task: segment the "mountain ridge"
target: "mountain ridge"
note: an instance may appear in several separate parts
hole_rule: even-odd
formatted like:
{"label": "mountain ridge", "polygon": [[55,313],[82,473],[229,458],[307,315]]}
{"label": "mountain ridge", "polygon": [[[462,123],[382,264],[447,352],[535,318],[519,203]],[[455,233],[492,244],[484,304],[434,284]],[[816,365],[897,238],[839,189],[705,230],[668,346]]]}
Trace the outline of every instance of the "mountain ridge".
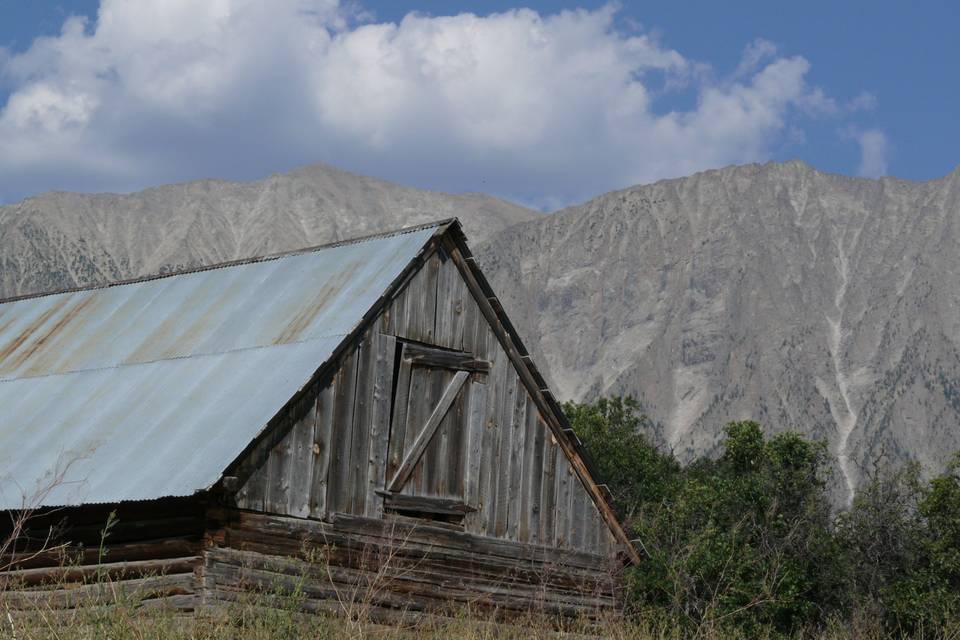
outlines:
{"label": "mountain ridge", "polygon": [[67,286],[99,283],[290,250],[459,215],[468,235],[480,240],[501,227],[544,214],[487,195],[455,195],[404,187],[387,181],[360,176],[319,164],[249,182],[199,180],[146,189],[132,194],[80,194],[69,192],[50,192],[0,207],[0,244],[5,250],[0,259],[0,297],[59,289]]}
{"label": "mountain ridge", "polygon": [[[636,395],[658,426],[660,439],[687,460],[716,450],[723,423],[756,417],[772,430],[797,429],[827,441],[838,462],[833,482],[838,495],[847,498],[880,452],[898,461],[915,459],[931,468],[942,467],[947,452],[960,448],[960,407],[945,386],[960,378],[960,321],[948,310],[960,300],[956,279],[945,275],[959,272],[960,171],[930,182],[852,178],[819,172],[803,162],[742,165],[615,191],[561,211],[535,224],[525,222],[505,229],[475,250],[492,283],[562,398],[587,399],[603,393]],[[922,388],[902,390],[891,375],[915,381]]]}

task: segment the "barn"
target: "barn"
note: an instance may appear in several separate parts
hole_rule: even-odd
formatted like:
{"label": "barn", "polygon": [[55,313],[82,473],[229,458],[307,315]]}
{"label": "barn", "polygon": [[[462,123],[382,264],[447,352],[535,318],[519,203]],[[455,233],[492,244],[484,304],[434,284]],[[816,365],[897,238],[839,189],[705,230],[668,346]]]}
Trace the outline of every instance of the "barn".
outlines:
{"label": "barn", "polygon": [[0,596],[8,607],[27,606],[39,595],[63,608],[104,594],[88,581],[93,574],[135,591],[145,604],[196,612],[297,583],[305,610],[342,612],[346,604],[363,596],[374,617],[385,618],[466,606],[510,614],[534,610],[550,614],[593,615],[616,606],[616,572],[638,557],[577,439],[471,255],[458,221],[452,220],[305,250],[102,286],[6,300],[0,306],[0,540],[13,540],[0,555]]}

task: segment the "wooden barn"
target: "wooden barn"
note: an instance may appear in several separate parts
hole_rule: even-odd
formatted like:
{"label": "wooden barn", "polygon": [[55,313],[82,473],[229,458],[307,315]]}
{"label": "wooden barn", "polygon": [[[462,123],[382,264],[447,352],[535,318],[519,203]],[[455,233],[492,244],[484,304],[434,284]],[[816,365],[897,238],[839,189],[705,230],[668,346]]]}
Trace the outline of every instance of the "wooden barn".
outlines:
{"label": "wooden barn", "polygon": [[[113,584],[136,590],[145,603],[194,612],[297,583],[305,610],[342,611],[361,596],[380,619],[452,607],[587,616],[615,607],[616,573],[637,557],[581,447],[465,244],[459,223],[454,220],[296,252],[103,286],[0,302],[0,540],[16,538],[0,556],[0,595],[7,607],[22,607],[42,597],[62,608],[102,594],[89,576],[109,577]],[[31,515],[22,528],[12,529],[23,510]]]}

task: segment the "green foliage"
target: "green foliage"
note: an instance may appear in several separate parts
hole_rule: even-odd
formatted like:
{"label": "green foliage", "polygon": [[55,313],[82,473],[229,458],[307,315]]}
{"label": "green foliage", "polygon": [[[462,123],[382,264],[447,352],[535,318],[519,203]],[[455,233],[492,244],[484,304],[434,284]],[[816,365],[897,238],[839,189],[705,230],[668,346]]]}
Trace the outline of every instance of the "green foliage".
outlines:
{"label": "green foliage", "polygon": [[955,455],[946,472],[930,482],[929,488],[919,505],[919,513],[926,521],[928,542],[926,549],[932,570],[944,580],[946,586],[954,592],[960,592],[960,455]]}
{"label": "green foliage", "polygon": [[837,517],[836,532],[846,555],[843,565],[848,569],[848,592],[856,599],[854,604],[882,623],[885,628],[928,638],[960,616],[960,481],[957,474],[960,458],[956,457],[945,473],[926,482],[922,481],[919,468],[914,465],[897,470],[881,469],[876,471],[871,481],[860,490],[851,508]]}
{"label": "green foliage", "polygon": [[839,515],[835,525],[835,533],[844,551],[844,566],[846,574],[848,606],[858,606],[865,616],[881,622],[886,627],[895,628],[903,626],[894,611],[902,607],[893,601],[897,593],[904,595],[909,590],[904,580],[916,574],[922,562],[922,546],[916,534],[922,530],[922,522],[917,508],[924,490],[917,466],[910,466],[897,470],[879,467],[874,470],[872,479],[862,486],[849,510]]}
{"label": "green foliage", "polygon": [[[817,604],[825,565],[810,554],[813,549],[821,555],[834,553],[829,541],[829,510],[820,476],[824,458],[823,449],[792,434],[783,434],[767,442],[756,422],[740,422],[727,426],[724,453],[717,462],[704,461],[689,467],[675,495],[658,510],[659,518],[634,524],[653,562],[634,568],[637,602],[665,608],[690,626],[738,627],[754,632],[765,626],[785,633],[823,620],[823,611]],[[650,591],[650,568],[664,589]],[[669,566],[668,580],[661,572]]]}
{"label": "green foliage", "polygon": [[633,400],[614,398],[564,406],[574,428],[595,458],[601,478],[608,483],[641,548],[644,560],[628,572],[632,610],[643,620],[662,620],[688,633],[713,632],[771,636],[821,632],[839,620],[884,634],[941,637],[960,619],[960,454],[944,474],[924,483],[917,467],[877,468],[847,511],[833,513],[825,480],[827,458],[825,445],[788,432],[766,437],[759,424],[749,421],[728,424],[720,456],[681,466],[671,454],[660,452],[644,437],[651,427]]}
{"label": "green foliage", "polygon": [[602,398],[591,404],[566,403],[563,408],[575,430],[592,456],[598,472],[611,489],[617,507],[630,517],[636,508],[659,502],[672,491],[671,486],[678,476],[681,467],[671,456],[662,453],[648,441],[643,432],[650,428],[647,418],[639,413],[639,405],[631,398]]}

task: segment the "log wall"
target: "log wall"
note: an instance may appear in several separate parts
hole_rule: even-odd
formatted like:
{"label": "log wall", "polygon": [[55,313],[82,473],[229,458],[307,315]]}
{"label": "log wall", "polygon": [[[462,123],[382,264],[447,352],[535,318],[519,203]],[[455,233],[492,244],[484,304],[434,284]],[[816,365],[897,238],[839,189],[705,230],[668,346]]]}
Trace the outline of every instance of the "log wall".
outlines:
{"label": "log wall", "polygon": [[284,601],[309,611],[322,611],[386,621],[415,614],[460,612],[465,609],[489,615],[494,612],[505,617],[531,613],[536,614],[592,617],[607,614],[615,604],[615,564],[608,558],[590,554],[537,547],[468,534],[395,516],[384,519],[339,515],[330,522],[230,510],[223,512],[223,524],[212,536],[217,542],[205,552],[202,590],[206,604],[248,601],[251,593]]}
{"label": "log wall", "polygon": [[[0,608],[29,611],[38,608],[67,609],[116,604],[127,597],[139,607],[162,607],[182,612],[194,611],[198,601],[197,583],[201,569],[205,507],[198,500],[166,499],[156,501],[107,506],[103,505],[45,510],[32,515],[14,547],[0,557],[0,587]],[[0,540],[7,540],[10,534],[10,518],[4,517]]]}

